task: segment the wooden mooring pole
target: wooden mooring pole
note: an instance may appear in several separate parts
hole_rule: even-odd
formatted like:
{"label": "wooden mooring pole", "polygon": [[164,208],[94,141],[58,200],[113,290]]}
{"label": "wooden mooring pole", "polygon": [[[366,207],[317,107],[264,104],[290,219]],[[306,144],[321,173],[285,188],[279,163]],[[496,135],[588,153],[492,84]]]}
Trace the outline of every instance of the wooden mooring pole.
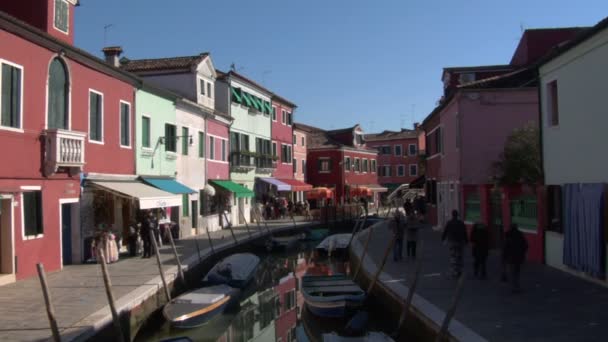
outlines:
{"label": "wooden mooring pole", "polygon": [[184,277],[182,265],[178,255],[171,231],[169,234],[170,245],[171,244],[174,255],[178,269],[178,275],[180,279],[181,283],[185,285],[185,279]]}
{"label": "wooden mooring pole", "polygon": [[246,229],[248,233],[250,239],[252,238],[252,234],[249,228],[246,217],[245,216],[241,207],[239,205],[239,211],[240,217],[242,217],[246,227]]}
{"label": "wooden mooring pole", "polygon": [[390,252],[394,246],[396,241],[396,235],[393,235],[393,236],[389,244],[386,249],[382,260],[368,288],[367,292],[368,296],[370,295],[375,285],[376,284],[389,256]]}
{"label": "wooden mooring pole", "polygon": [[235,245],[239,243],[238,242],[232,228],[232,223],[228,220],[226,212],[223,213],[224,217],[224,219],[227,223],[228,221],[228,227],[230,231],[234,241]]}
{"label": "wooden mooring pole", "polygon": [[47,283],[43,263],[37,263],[37,269],[45,303],[48,318],[54,342],[60,342],[61,340],[57,322],[55,316],[50,294]]}
{"label": "wooden mooring pole", "polygon": [[112,291],[112,287],[110,278],[103,249],[99,247],[97,257],[100,262],[106,293],[108,301],[112,316],[114,328],[116,329],[117,339],[119,342],[123,342],[125,341],[123,332],[120,323],[118,314],[115,306],[115,302],[114,297]]}
{"label": "wooden mooring pole", "polygon": [[442,324],[438,333],[436,337],[435,342],[442,342],[447,339],[446,335],[448,332],[449,324],[455,313],[457,305],[459,301],[462,294],[463,287],[464,281],[464,274],[459,277],[457,288],[451,304],[446,314]]}
{"label": "wooden mooring pole", "polygon": [[[208,239],[213,256],[215,253],[213,242],[209,231],[208,225],[205,226],[205,227]],[[195,239],[197,244],[197,248],[199,259],[199,263],[202,262],[200,253],[200,249],[198,245],[198,239]]]}
{"label": "wooden mooring pole", "polygon": [[160,253],[156,239],[152,229],[150,229],[150,236],[155,253],[155,255],[159,271],[165,294],[167,302],[171,302],[171,298],[167,283],[164,274],[161,261],[160,258]]}

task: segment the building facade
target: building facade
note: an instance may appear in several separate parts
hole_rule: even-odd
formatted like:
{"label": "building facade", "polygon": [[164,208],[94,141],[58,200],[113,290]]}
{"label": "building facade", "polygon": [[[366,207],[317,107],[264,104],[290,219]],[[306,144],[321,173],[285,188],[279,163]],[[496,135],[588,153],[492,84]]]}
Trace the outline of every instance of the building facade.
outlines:
{"label": "building facade", "polygon": [[[303,182],[307,183],[307,133],[303,130],[298,128],[298,124],[294,123],[293,136],[293,142],[294,164],[297,166],[294,166],[294,179]],[[297,193],[296,200],[302,202],[305,200],[305,195],[303,191]]]}

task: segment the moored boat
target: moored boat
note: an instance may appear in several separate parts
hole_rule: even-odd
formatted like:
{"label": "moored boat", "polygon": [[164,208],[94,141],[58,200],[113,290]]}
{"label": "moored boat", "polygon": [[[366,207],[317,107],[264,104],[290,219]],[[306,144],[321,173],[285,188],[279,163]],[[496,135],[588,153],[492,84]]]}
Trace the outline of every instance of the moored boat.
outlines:
{"label": "moored boat", "polygon": [[226,284],[232,287],[241,289],[245,288],[254,277],[261,260],[256,255],[249,253],[236,253],[238,254],[233,254],[223,259],[212,268],[203,279],[203,282],[208,285],[222,284]]}
{"label": "moored boat", "polygon": [[323,317],[344,317],[358,308],[362,306],[366,296],[365,292],[352,280],[345,275],[322,276],[318,276],[306,275],[302,277],[301,291],[308,308],[313,314]]}
{"label": "moored boat", "polygon": [[316,250],[320,252],[325,253],[330,256],[338,254],[342,254],[346,252],[352,235],[351,233],[345,233],[341,234],[336,234],[326,237],[322,242],[317,245]]}
{"label": "moored boat", "polygon": [[239,290],[226,285],[216,285],[198,289],[184,294],[174,299],[163,308],[163,315],[168,322],[173,326],[179,328],[193,328],[204,324],[217,315],[222,313],[230,304],[235,303],[238,296]]}

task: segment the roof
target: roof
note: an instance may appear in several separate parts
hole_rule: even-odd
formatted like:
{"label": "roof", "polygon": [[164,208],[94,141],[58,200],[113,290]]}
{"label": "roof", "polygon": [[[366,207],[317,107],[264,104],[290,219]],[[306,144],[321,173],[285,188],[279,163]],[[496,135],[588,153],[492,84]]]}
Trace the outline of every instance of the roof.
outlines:
{"label": "roof", "polygon": [[482,89],[512,88],[535,87],[537,84],[536,72],[534,67],[528,67],[524,68],[521,68],[515,71],[478,80],[456,86],[459,89]]}
{"label": "roof", "polygon": [[545,28],[529,29],[525,30],[509,64],[522,66],[532,64],[536,62],[548,53],[555,47],[563,44],[574,39],[583,32],[589,29],[589,27],[561,27],[557,28]]}
{"label": "roof", "polygon": [[209,55],[207,51],[200,54],[192,56],[185,56],[160,58],[132,60],[125,58],[121,58],[121,68],[127,71],[134,72],[166,71],[189,71],[196,66]]}
{"label": "roof", "polygon": [[294,122],[293,128],[296,129],[304,131],[310,133],[325,131],[321,129],[320,128],[305,124],[296,122],[295,124]]}
{"label": "roof", "polygon": [[290,101],[278,95],[273,93],[272,98],[273,102],[274,101],[280,102],[289,106],[293,108],[297,108],[297,105]]}
{"label": "roof", "polygon": [[353,131],[355,128],[359,126],[358,124],[354,125],[355,126],[340,129],[328,130],[326,132],[331,135],[335,134],[346,133]]}
{"label": "roof", "polygon": [[418,137],[418,133],[416,130],[402,129],[399,131],[394,131],[386,130],[380,133],[375,133],[365,134],[365,141],[379,141],[397,139],[416,138]]}
{"label": "roof", "polygon": [[513,68],[511,65],[507,64],[502,64],[504,65],[493,65],[471,66],[462,66],[448,67],[444,67],[443,70],[444,72],[449,71],[460,71],[464,72],[469,71],[490,71],[509,70]]}
{"label": "roof", "polygon": [[607,28],[608,28],[608,16],[602,20],[592,27],[585,30],[580,33],[574,38],[566,43],[561,44],[554,48],[538,62],[538,66],[545,64],[580,44],[594,36],[594,35]]}
{"label": "roof", "polygon": [[216,69],[217,77],[218,81],[219,80],[225,79],[232,76],[253,86],[258,88],[260,90],[267,93],[272,96],[274,93],[268,89],[256,82],[232,70],[228,72],[223,72],[219,70]]}
{"label": "roof", "polygon": [[0,11],[0,29],[11,33],[21,37],[33,43],[55,52],[62,52],[66,57],[78,62],[88,67],[134,85],[140,84],[141,80],[136,76],[112,65],[101,59],[85,51],[52,36],[45,32],[4,12]]}

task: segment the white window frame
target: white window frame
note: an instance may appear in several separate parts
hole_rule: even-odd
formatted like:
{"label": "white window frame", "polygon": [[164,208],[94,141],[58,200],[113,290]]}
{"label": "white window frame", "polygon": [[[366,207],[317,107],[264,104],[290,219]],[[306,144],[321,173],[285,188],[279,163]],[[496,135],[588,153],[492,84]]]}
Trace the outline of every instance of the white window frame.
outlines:
{"label": "white window frame", "polygon": [[[356,157],[353,159],[354,171],[356,173],[361,173],[361,159]],[[359,167],[357,170],[357,161],[359,161]]]}
{"label": "white window frame", "polygon": [[[393,147],[393,152],[394,156],[401,156],[405,155],[403,153],[403,148],[402,144],[395,144]],[[396,149],[397,151],[397,147],[399,147],[400,153],[401,154],[397,154]]]}
{"label": "white window frame", "polygon": [[286,111],[282,109],[281,112],[281,123],[284,125],[286,125],[286,113],[287,113]]}
{"label": "white window frame", "polygon": [[292,165],[293,163],[293,157],[294,157],[293,153],[293,149],[292,145],[288,144],[281,143],[281,146],[287,146],[288,152],[287,160],[288,158],[289,162],[284,161],[282,157],[282,149],[281,152],[281,163],[284,164]]}
{"label": "white window frame", "polygon": [[[197,96],[202,96],[206,97],[207,96],[206,91],[206,85],[207,81],[203,78],[199,76],[200,77],[197,77],[198,82],[197,87]],[[201,80],[203,84],[201,87]]]}
{"label": "white window frame", "polygon": [[[367,173],[369,172],[369,168],[370,164],[369,159],[365,158],[362,158],[361,161],[361,172],[363,173]],[[364,165],[367,165],[367,167],[364,167]]]}
{"label": "white window frame", "polygon": [[[322,164],[323,161],[327,161],[329,163],[331,160],[331,158],[327,157],[319,157],[318,159],[321,164]],[[327,170],[327,171],[319,169],[318,172],[319,173],[323,173],[327,174],[331,173],[331,169]]]}
{"label": "white window frame", "polygon": [[[377,163],[376,159],[370,159],[370,173],[376,173],[377,171]],[[372,167],[373,164],[373,169]]]}
{"label": "white window frame", "polygon": [[53,0],[53,20],[52,18],[53,24],[53,28],[58,31],[64,34],[69,35],[70,27],[70,3],[66,0],[59,0],[61,1],[65,3],[66,3],[67,8],[66,21],[66,26],[67,30],[65,31],[64,31],[56,26],[55,25],[56,9],[55,0]]}
{"label": "white window frame", "polygon": [[305,145],[305,137],[303,136],[301,136],[301,146],[304,147]]}
{"label": "white window frame", "polygon": [[[132,117],[131,108],[132,108],[131,103],[128,102],[120,99],[119,104],[119,132],[118,130],[119,136],[119,144],[121,148],[128,149],[132,149],[132,137],[133,139],[131,127],[132,129],[131,115]],[[122,130],[122,116],[121,118],[122,112],[122,104],[124,104],[128,105],[129,109],[128,119],[129,125],[129,145],[123,145],[122,142],[122,138],[121,134]]]}
{"label": "white window frame", "polygon": [[[104,145],[105,141],[105,137],[104,130],[105,122],[104,94],[96,89],[89,88],[87,105],[88,109],[88,120],[87,133],[89,142],[95,144]],[[90,109],[90,100],[91,92],[101,96],[101,140],[99,141],[95,140],[91,140],[90,131],[90,123],[91,118],[90,117],[91,113]]]}
{"label": "white window frame", "polygon": [[[416,156],[418,151],[417,144],[408,144],[408,155],[411,156]],[[413,154],[411,154],[411,146],[414,146],[415,150],[415,153]]]}
{"label": "white window frame", "polygon": [[[162,137],[164,137],[165,141],[165,147],[164,151],[166,155],[175,156],[179,155],[177,137],[175,143],[175,151],[168,151],[166,150],[166,146],[167,142],[165,134],[166,132],[166,126],[167,124],[171,125],[175,127],[175,137],[179,135],[178,127],[177,123],[173,122],[165,122],[163,126]],[[151,127],[152,129],[152,124]]]}
{"label": "white window frame", "polygon": [[[23,193],[30,191],[42,191],[42,186],[22,186],[19,188],[23,191],[19,194],[19,198],[20,203],[19,204],[21,208],[21,233],[23,241],[30,240],[39,239],[44,237],[44,233],[35,235],[25,235],[24,211],[24,198]],[[43,219],[44,217],[44,209],[43,211]]]}
{"label": "white window frame", "polygon": [[[212,160],[216,160],[215,157],[215,140],[216,138],[214,136],[208,135],[208,152],[207,159]],[[212,142],[213,140],[213,144]]]}
{"label": "white window frame", "polygon": [[220,139],[221,143],[220,142],[221,150],[221,161],[223,162],[227,162],[227,143],[226,139]]}
{"label": "white window frame", "polygon": [[[152,150],[152,117],[149,115],[141,114],[142,118],[141,127],[142,125],[141,132],[142,136],[141,137],[143,138],[143,119],[144,117],[149,119],[150,126],[149,133],[150,146],[148,147],[143,146],[143,140],[140,142],[143,150]],[[164,131],[164,127],[163,125],[163,129]]]}
{"label": "white window frame", "polygon": [[212,82],[206,81],[207,92],[207,96],[209,99],[213,99],[214,88],[214,84]]}
{"label": "white window frame", "polygon": [[[207,144],[205,131],[198,129],[197,130],[197,141],[198,143],[196,151],[197,159],[201,159],[202,160],[206,159],[206,148]],[[202,132],[203,143],[203,157],[201,157],[199,152],[200,150],[200,143],[201,145],[200,135]]]}
{"label": "white window frame", "polygon": [[272,120],[273,122],[277,122],[277,108],[276,106],[272,106],[273,110],[270,114],[271,114]]}
{"label": "white window frame", "polygon": [[271,154],[273,154],[273,156],[278,157],[278,150],[277,148],[278,146],[276,141],[271,141]]}
{"label": "white window frame", "polygon": [[[349,156],[345,156],[345,161],[344,159],[345,166],[344,170],[346,171],[344,172],[351,172],[352,168],[353,168],[353,164],[351,164],[351,157]],[[347,165],[346,160],[348,160],[348,168],[346,168]]]}
{"label": "white window frame", "polygon": [[[2,64],[5,64],[15,68],[20,69],[21,73],[21,81],[20,88],[21,86],[20,93],[21,95],[20,102],[19,117],[20,127],[16,128],[8,126],[2,126],[0,123],[0,130],[4,130],[22,133],[24,132],[23,111],[23,105],[25,96],[24,95],[24,67],[22,66],[0,58],[0,90],[1,92],[2,69]],[[0,109],[2,100],[0,95]],[[46,103],[45,106],[49,106]]]}
{"label": "white window frame", "polygon": [[[397,169],[396,176],[399,177],[404,177],[406,175],[405,172],[405,165],[403,164],[399,164],[398,166],[397,164]],[[401,173],[400,171],[401,169]]]}
{"label": "white window frame", "polygon": [[[408,172],[410,176],[418,176],[418,165],[416,164],[409,164],[408,168]],[[415,174],[412,174],[411,170],[412,166],[414,166],[416,170]]]}
{"label": "white window frame", "polygon": [[291,115],[292,115],[292,112],[290,112],[286,111],[285,114],[286,112],[285,119],[285,124],[290,127],[292,126],[293,122],[293,115],[291,120],[292,122],[292,124],[289,123],[289,120],[286,119]]}

